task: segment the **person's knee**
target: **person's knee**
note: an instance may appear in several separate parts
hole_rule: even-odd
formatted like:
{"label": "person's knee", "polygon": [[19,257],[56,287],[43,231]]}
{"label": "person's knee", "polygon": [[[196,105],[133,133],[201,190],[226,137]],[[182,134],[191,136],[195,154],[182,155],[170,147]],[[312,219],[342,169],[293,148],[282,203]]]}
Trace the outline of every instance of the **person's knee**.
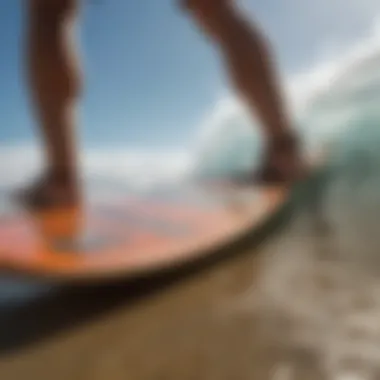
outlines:
{"label": "person's knee", "polygon": [[[242,35],[241,30],[247,31],[247,25],[249,29],[250,40],[263,43],[263,37],[262,32],[258,26],[254,21],[248,21],[241,9],[238,6],[235,0],[181,0],[184,8],[191,13],[192,16],[206,31],[209,34],[219,41],[235,41],[235,37],[238,35]],[[242,34],[246,37],[246,32]],[[239,30],[239,34],[235,32]]]}
{"label": "person's knee", "polygon": [[235,0],[181,0],[183,8],[190,13],[195,22],[199,24],[202,29],[209,35],[218,40],[224,40],[224,35],[232,32],[228,30],[238,21],[238,12],[236,12]]}
{"label": "person's knee", "polygon": [[75,17],[79,6],[79,0],[29,0],[30,4],[29,10],[31,14],[32,19],[37,20],[41,27],[49,27],[58,25],[64,23],[69,20]]}
{"label": "person's knee", "polygon": [[212,14],[216,13],[222,9],[224,9],[230,5],[234,0],[180,0],[181,2],[182,8],[188,11],[198,13],[208,14]]}
{"label": "person's knee", "polygon": [[[52,93],[59,100],[76,97],[79,94],[81,86],[81,77],[75,52],[75,47],[66,30],[72,27],[73,21],[76,19],[79,0],[29,0],[29,9],[30,23],[28,41],[29,44],[28,49],[30,53],[30,64],[38,73],[37,75],[43,86],[47,88],[53,88]],[[53,82],[49,79],[52,75],[55,79]],[[43,74],[48,72],[50,76]]]}

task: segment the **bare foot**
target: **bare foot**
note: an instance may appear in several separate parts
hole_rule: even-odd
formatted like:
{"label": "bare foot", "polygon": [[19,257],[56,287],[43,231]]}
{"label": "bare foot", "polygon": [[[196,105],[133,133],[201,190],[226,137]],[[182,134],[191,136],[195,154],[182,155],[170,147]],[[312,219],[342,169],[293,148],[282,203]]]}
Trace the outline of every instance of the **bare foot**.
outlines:
{"label": "bare foot", "polygon": [[274,138],[268,145],[265,158],[262,166],[254,176],[255,183],[271,185],[276,185],[292,183],[303,179],[307,173],[306,166],[302,159],[298,139],[293,135],[290,134]]}
{"label": "bare foot", "polygon": [[65,207],[73,207],[79,204],[80,202],[78,187],[73,181],[59,180],[53,176],[45,175],[36,181],[27,188],[20,191],[16,194],[17,199],[30,208],[40,210]]}

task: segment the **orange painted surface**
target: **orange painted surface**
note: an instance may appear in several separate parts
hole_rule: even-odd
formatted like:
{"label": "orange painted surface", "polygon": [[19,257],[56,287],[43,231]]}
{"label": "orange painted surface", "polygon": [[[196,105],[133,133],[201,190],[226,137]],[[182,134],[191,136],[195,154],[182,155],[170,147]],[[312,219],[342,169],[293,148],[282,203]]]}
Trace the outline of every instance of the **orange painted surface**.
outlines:
{"label": "orange painted surface", "polygon": [[[110,198],[108,203],[93,202],[83,210],[61,210],[37,215],[24,210],[20,213],[0,218],[0,265],[17,270],[50,275],[73,277],[92,276],[101,277],[159,268],[193,259],[210,249],[220,246],[236,238],[240,233],[253,228],[272,214],[286,200],[288,192],[285,188],[263,189],[256,188],[252,190],[237,189],[230,191],[228,195],[209,190],[208,196],[213,205],[209,208],[193,200],[172,202],[126,196],[123,201]],[[238,197],[240,191],[245,191],[244,204],[231,205],[228,200]]]}

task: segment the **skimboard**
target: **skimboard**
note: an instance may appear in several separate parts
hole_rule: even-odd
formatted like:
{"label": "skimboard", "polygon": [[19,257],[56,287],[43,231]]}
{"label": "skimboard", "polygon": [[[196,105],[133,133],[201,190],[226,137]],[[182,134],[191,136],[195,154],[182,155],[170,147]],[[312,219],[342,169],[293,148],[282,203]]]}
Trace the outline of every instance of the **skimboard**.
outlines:
{"label": "skimboard", "polygon": [[[62,280],[99,280],[140,275],[190,263],[216,252],[261,227],[285,206],[291,197],[293,189],[285,186],[263,187],[235,184],[231,186],[210,186],[204,182],[156,188],[152,191],[138,194],[114,190],[93,196],[81,209],[61,209],[36,213],[11,200],[10,193],[3,196],[0,211],[0,268],[30,275],[53,277]],[[325,165],[325,155],[311,161],[314,175]]]}

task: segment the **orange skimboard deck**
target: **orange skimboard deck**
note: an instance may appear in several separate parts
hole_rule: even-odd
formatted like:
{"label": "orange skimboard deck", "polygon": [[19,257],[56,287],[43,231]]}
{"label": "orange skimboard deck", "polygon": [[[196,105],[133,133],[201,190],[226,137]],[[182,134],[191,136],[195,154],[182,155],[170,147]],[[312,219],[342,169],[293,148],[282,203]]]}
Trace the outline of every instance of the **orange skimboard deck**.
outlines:
{"label": "orange skimboard deck", "polygon": [[229,188],[191,187],[161,190],[155,194],[135,195],[116,192],[112,195],[93,199],[81,209],[58,210],[42,213],[32,213],[19,205],[11,203],[10,197],[3,199],[3,203],[8,206],[6,210],[0,210],[0,267],[29,274],[68,279],[104,279],[119,276],[130,276],[157,270],[193,261],[238,239],[248,232],[260,226],[284,206],[290,195],[291,189],[284,187],[265,188],[236,186]]}

